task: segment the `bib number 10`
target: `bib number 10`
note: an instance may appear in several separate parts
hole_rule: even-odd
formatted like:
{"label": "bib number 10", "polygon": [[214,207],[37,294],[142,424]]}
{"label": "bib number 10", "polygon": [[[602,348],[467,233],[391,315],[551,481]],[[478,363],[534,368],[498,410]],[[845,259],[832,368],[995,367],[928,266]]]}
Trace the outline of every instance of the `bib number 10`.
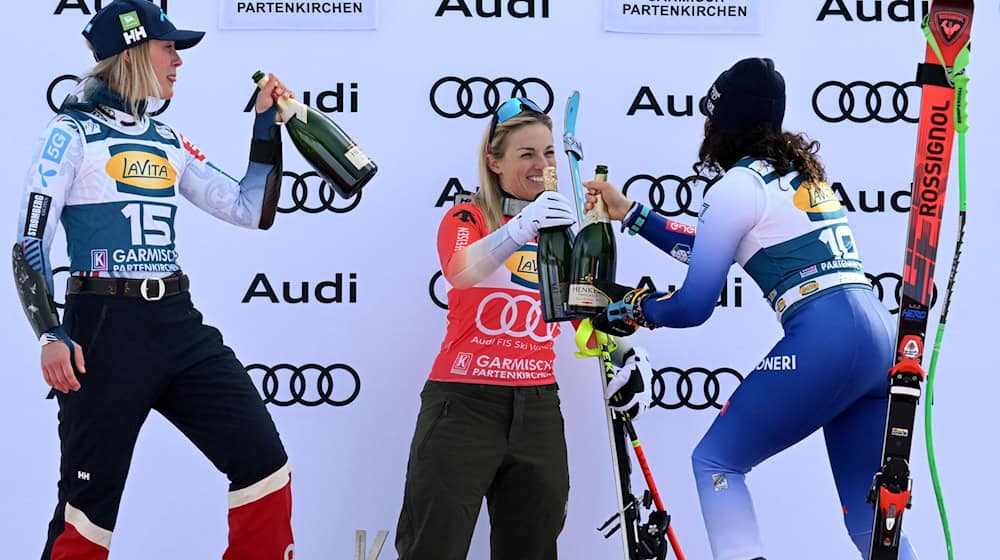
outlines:
{"label": "bib number 10", "polygon": [[848,225],[841,225],[825,228],[820,234],[819,239],[826,244],[835,258],[842,259],[858,259],[858,254],[852,232]]}
{"label": "bib number 10", "polygon": [[131,242],[132,246],[170,246],[174,241],[173,221],[176,208],[170,205],[143,203],[128,203],[120,210],[127,219],[130,227]]}

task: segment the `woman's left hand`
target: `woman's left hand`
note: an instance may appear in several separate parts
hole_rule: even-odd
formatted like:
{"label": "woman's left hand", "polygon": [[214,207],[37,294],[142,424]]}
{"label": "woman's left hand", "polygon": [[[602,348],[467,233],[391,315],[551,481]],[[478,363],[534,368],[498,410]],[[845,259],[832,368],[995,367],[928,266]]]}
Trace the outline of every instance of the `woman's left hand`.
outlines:
{"label": "woman's left hand", "polygon": [[267,82],[257,95],[255,108],[257,113],[261,113],[265,112],[271,108],[275,100],[282,98],[289,99],[294,98],[294,93],[285,86],[273,73],[269,73]]}

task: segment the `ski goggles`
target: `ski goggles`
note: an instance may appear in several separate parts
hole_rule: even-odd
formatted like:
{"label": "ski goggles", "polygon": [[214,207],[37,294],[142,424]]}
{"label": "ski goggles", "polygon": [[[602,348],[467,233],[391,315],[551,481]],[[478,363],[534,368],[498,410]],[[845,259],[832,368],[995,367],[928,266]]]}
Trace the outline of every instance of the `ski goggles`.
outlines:
{"label": "ski goggles", "polygon": [[497,126],[505,122],[526,111],[544,114],[540,107],[533,101],[525,97],[514,97],[504,102],[497,108],[492,117],[487,142],[486,151],[487,155],[492,153],[492,143]]}

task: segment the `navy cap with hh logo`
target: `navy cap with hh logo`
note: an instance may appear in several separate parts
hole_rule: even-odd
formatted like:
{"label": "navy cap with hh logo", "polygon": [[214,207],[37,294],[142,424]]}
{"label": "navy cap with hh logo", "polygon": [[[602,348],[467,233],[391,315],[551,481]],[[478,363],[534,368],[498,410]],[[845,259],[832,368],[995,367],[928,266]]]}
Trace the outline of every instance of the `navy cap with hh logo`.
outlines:
{"label": "navy cap with hh logo", "polygon": [[173,41],[177,50],[193,47],[203,38],[205,32],[181,30],[177,29],[160,7],[147,0],[115,0],[99,11],[86,26],[82,33],[94,49],[97,61],[106,59],[132,47],[151,39]]}

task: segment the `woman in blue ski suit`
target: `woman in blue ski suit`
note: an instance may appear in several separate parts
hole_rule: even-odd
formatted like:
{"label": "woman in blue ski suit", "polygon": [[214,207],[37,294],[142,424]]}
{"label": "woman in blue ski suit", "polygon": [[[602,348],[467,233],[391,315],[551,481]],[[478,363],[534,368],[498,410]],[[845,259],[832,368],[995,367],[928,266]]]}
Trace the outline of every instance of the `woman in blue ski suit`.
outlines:
{"label": "woman in blue ski suit", "polygon": [[[673,222],[626,198],[609,183],[587,183],[591,195],[601,193],[614,220],[690,266],[683,285],[673,293],[652,293],[644,289],[631,290],[594,320],[598,329],[624,336],[641,326],[693,327],[709,319],[732,263],[737,262],[758,284],[782,326],[784,335],[730,398],[691,456],[708,537],[716,560],[763,559],[765,555],[745,477],[752,468],[822,427],[847,530],[862,555],[867,556],[873,523],[873,507],[865,501],[881,459],[882,432],[888,401],[888,371],[893,361],[894,331],[890,315],[869,285],[844,208],[827,183],[825,172],[817,157],[819,143],[781,129],[785,106],[785,83],[770,59],[743,59],[716,78],[701,105],[708,117],[695,171],[723,174],[704,197],[696,228]],[[902,537],[900,560],[917,559],[906,537]]]}

